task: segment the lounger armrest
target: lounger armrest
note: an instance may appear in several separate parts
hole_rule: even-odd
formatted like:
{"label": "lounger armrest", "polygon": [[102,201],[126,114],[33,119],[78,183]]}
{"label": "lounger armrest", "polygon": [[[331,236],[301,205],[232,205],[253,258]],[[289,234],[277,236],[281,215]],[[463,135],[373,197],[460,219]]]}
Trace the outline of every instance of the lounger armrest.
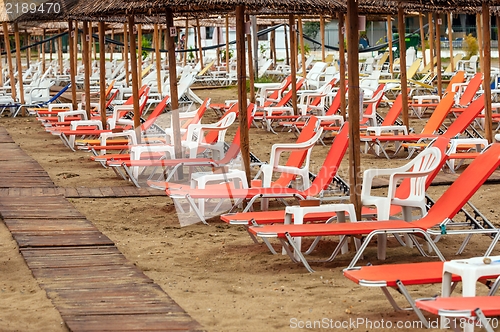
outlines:
{"label": "lounger armrest", "polygon": [[77,127],[91,126],[95,126],[102,130],[102,122],[99,120],[77,120],[71,122],[70,127],[71,130],[75,130],[79,128]]}
{"label": "lounger armrest", "polygon": [[107,139],[112,138],[123,137],[127,137],[129,141],[130,145],[137,145],[137,138],[135,130],[124,130],[126,131],[118,132],[109,132],[101,133],[100,136],[100,145],[102,146],[106,146],[106,143]]}
{"label": "lounger armrest", "polygon": [[57,115],[59,123],[60,122],[64,122],[66,117],[71,116],[82,116],[82,120],[88,120],[86,112],[83,110],[74,110],[70,111],[67,111],[59,112]]}

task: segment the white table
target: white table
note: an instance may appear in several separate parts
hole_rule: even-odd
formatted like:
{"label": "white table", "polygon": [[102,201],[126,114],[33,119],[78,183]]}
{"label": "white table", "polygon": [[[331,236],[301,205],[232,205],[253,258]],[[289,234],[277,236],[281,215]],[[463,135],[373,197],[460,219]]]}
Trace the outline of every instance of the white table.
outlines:
{"label": "white table", "polygon": [[[486,276],[500,275],[500,256],[490,256],[491,264],[485,264],[483,261],[484,257],[477,257],[466,259],[452,260],[444,263],[443,268],[443,276],[441,297],[449,297],[451,293],[451,279],[453,274],[461,276],[462,282],[462,295],[465,297],[472,297],[476,295],[476,283],[479,278]],[[473,331],[475,327],[471,324],[467,324],[464,331]]]}
{"label": "white table", "polygon": [[[235,188],[248,188],[248,184],[246,175],[245,171],[237,169],[230,169],[225,172],[196,172],[191,174],[191,188],[205,189],[207,183],[216,182],[220,183],[233,181]],[[199,211],[204,215],[204,199],[198,199],[198,205]]]}

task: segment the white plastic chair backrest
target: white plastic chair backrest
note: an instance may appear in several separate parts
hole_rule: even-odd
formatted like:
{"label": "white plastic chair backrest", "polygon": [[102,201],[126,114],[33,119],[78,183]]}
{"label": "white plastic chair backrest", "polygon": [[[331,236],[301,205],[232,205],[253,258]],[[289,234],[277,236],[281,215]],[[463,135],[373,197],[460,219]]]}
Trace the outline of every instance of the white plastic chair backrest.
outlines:
{"label": "white plastic chair backrest", "polygon": [[217,128],[221,131],[218,132],[218,137],[217,141],[220,142],[224,141],[226,131],[229,126],[235,121],[236,117],[236,112],[227,112],[221,119],[215,123],[211,124],[190,124],[188,127],[188,131],[187,140],[194,141],[200,143],[202,143],[204,135],[201,134],[204,128],[208,129],[211,128]]}
{"label": "white plastic chair backrest", "polygon": [[188,90],[193,83],[195,79],[195,75],[194,73],[190,73],[187,75],[178,82],[178,96],[179,100],[182,98],[185,93],[187,93]]}
{"label": "white plastic chair backrest", "polygon": [[263,76],[270,67],[272,65],[273,61],[273,60],[270,59],[266,61],[261,65],[260,66],[258,72],[258,76],[259,78]]}
{"label": "white plastic chair backrest", "polygon": [[[407,173],[418,173],[422,176],[412,177],[410,180],[410,192],[407,199],[416,200],[421,200],[425,199],[425,193],[426,189],[425,185],[427,177],[440,163],[441,157],[441,152],[439,148],[435,147],[428,147],[421,152],[411,161],[406,165],[404,167]],[[396,183],[393,183],[390,195],[391,199],[395,197]]]}
{"label": "white plastic chair backrest", "polygon": [[313,66],[309,72],[306,76],[306,79],[312,80],[316,80],[319,75],[321,75],[322,74],[327,65],[326,63],[322,62],[316,62]]}

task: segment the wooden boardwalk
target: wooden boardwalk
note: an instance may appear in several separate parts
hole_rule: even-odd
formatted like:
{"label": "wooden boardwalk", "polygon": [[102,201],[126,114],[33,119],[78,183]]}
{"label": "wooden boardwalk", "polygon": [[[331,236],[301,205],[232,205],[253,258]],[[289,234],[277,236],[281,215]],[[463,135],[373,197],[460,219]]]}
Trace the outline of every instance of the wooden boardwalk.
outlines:
{"label": "wooden boardwalk", "polygon": [[178,330],[183,331],[202,330],[202,327],[179,306],[157,285],[139,269],[122,255],[112,241],[101,232],[69,203],[66,197],[105,197],[146,196],[157,194],[146,189],[133,188],[121,191],[115,188],[57,188],[43,169],[17,146],[7,134],[4,128],[0,129],[0,212],[4,222],[19,246],[20,251],[38,282],[45,291],[71,331],[167,331]]}

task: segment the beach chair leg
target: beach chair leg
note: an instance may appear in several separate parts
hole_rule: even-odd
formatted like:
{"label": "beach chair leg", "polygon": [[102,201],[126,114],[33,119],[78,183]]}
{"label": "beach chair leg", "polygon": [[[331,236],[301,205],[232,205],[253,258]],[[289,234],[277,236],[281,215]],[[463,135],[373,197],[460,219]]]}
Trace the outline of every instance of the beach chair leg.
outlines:
{"label": "beach chair leg", "polygon": [[[263,243],[266,244],[266,245],[273,255],[277,255],[277,253],[267,238],[262,238]],[[254,242],[255,243],[259,243],[255,236],[248,231],[248,225],[246,228],[248,233]],[[252,225],[253,226],[258,226],[257,222],[253,218],[249,221]]]}
{"label": "beach chair leg", "polygon": [[494,332],[494,331],[488,320],[485,316],[483,312],[480,308],[476,308],[474,311],[477,317],[481,323],[482,327],[488,332]]}
{"label": "beach chair leg", "polygon": [[423,324],[426,328],[430,328],[429,327],[428,323],[425,317],[419,308],[417,308],[415,302],[409,293],[406,288],[400,280],[399,279],[396,283],[401,294],[405,297],[409,304],[411,308],[417,315]]}
{"label": "beach chair leg", "polygon": [[[292,261],[297,262],[302,262],[302,263],[307,270],[311,273],[315,272],[314,271],[310,266],[309,264],[303,255],[300,250],[300,248],[297,248],[294,238],[290,236],[288,232],[284,234],[288,242],[286,242],[282,240],[283,246],[283,247],[292,260]],[[293,253],[290,249],[291,246],[293,249]]]}

